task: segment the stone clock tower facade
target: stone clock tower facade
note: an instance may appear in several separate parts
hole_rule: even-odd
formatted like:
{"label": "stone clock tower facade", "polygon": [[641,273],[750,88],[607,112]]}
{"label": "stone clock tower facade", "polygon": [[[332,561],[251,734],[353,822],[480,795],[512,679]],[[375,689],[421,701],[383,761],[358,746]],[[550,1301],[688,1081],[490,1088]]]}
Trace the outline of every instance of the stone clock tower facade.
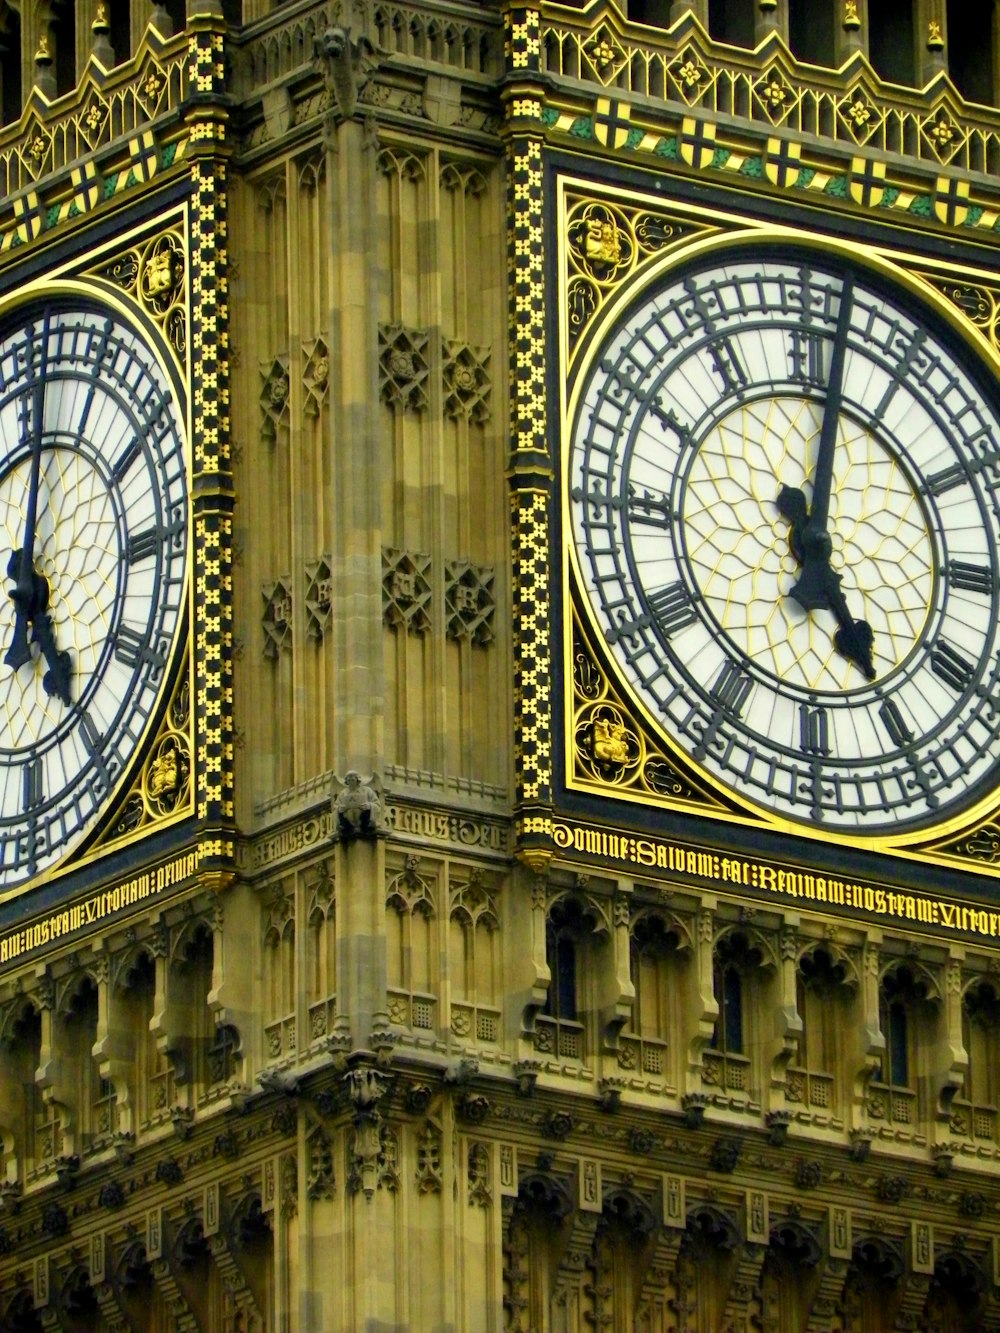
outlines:
{"label": "stone clock tower facade", "polygon": [[711,0],[490,6],[436,0],[19,2],[0,6],[0,888],[0,1330],[98,1330],[718,1333],[1000,1329],[1000,62],[995,8],[929,0]]}

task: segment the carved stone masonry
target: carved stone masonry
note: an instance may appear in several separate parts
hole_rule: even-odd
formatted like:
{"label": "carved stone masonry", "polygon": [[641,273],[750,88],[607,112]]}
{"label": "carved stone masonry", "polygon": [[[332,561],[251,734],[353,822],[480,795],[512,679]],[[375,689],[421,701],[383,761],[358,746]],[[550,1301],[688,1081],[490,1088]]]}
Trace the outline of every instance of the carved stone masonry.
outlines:
{"label": "carved stone masonry", "polygon": [[429,336],[427,331],[410,329],[400,324],[379,325],[379,391],[381,400],[399,411],[423,412],[429,404],[428,394],[429,361],[428,352]]}
{"label": "carved stone masonry", "polygon": [[350,1071],[343,1076],[354,1111],[355,1130],[350,1149],[352,1161],[351,1180],[365,1195],[368,1200],[372,1198],[378,1185],[383,1163],[382,1117],[378,1105],[388,1089],[388,1077],[380,1071],[369,1067],[362,1067]]}
{"label": "carved stone masonry", "polygon": [[430,569],[431,561],[429,555],[387,548],[382,549],[383,623],[393,628],[401,628],[412,634],[423,634],[428,632],[431,626],[429,610],[431,599]]}
{"label": "carved stone masonry", "polygon": [[302,382],[304,393],[304,410],[307,416],[318,416],[328,397],[330,369],[330,356],[325,338],[321,335],[315,339],[302,344]]}
{"label": "carved stone masonry", "polygon": [[288,355],[282,354],[260,365],[261,386],[258,400],[261,414],[261,437],[264,442],[274,444],[278,436],[279,427],[287,427],[289,416],[289,404],[290,382],[288,368]]}
{"label": "carved stone masonry", "polygon": [[490,400],[492,385],[489,369],[490,349],[471,345],[458,340],[444,340],[443,345],[443,382],[445,415],[454,420],[467,420],[481,425],[490,419],[491,412]]}
{"label": "carved stone masonry", "polygon": [[376,775],[367,781],[363,781],[360,774],[352,770],[345,775],[344,784],[336,783],[336,793],[334,797],[334,813],[336,821],[334,841],[351,842],[357,840],[371,840],[388,836],[381,786]]}
{"label": "carved stone masonry", "polygon": [[377,69],[379,52],[374,43],[364,33],[352,39],[350,27],[330,26],[314,41],[314,54],[322,75],[331,113],[336,121],[350,118],[356,110],[359,94]]}
{"label": "carved stone masonry", "polygon": [[282,575],[272,582],[264,584],[262,588],[264,606],[262,625],[264,632],[264,656],[271,660],[276,660],[282,652],[290,652],[292,645],[292,622],[293,604],[291,575]]}
{"label": "carved stone masonry", "polygon": [[332,574],[329,555],[323,555],[312,561],[306,562],[305,568],[306,578],[305,606],[306,610],[306,635],[309,640],[317,644],[322,642],[330,627],[332,612]]}
{"label": "carved stone masonry", "polygon": [[452,560],[445,564],[445,608],[447,637],[457,640],[465,639],[477,646],[485,646],[494,640],[494,618],[496,603],[494,587],[495,571],[493,566],[477,566],[466,560]]}

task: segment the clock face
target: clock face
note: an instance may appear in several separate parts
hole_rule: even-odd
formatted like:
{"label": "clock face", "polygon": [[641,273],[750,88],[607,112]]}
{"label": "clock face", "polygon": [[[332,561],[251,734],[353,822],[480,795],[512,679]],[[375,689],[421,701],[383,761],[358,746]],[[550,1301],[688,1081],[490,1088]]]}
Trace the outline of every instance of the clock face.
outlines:
{"label": "clock face", "polygon": [[936,311],[879,272],[821,252],[760,243],[714,252],[668,275],[628,309],[587,363],[577,392],[568,449],[567,518],[575,574],[617,676],[670,743],[743,802],[809,825],[879,837],[940,825],[987,794],[1000,769],[1000,419],[992,375]]}
{"label": "clock face", "polygon": [[0,572],[6,573],[0,616],[0,889],[17,887],[53,866],[87,837],[131,768],[168,685],[169,668],[181,637],[187,565],[187,476],[181,412],[169,378],[144,338],[112,310],[69,296],[20,307],[0,323]]}

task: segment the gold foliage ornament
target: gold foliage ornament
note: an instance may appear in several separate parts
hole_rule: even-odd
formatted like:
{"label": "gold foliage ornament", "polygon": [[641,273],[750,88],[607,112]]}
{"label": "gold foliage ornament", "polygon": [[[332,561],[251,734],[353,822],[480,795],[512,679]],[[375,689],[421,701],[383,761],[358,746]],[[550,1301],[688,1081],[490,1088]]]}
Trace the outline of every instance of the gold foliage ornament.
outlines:
{"label": "gold foliage ornament", "polygon": [[640,726],[627,713],[578,629],[574,639],[573,664],[574,703],[572,742],[575,775],[589,785],[620,788],[623,794],[642,794],[652,797],[670,796],[682,800],[706,801],[706,797],[682,777],[674,763],[663,750],[652,744]]}
{"label": "gold foliage ornament", "polygon": [[571,346],[575,345],[592,320],[618,286],[647,260],[671,244],[689,235],[694,228],[643,209],[627,208],[604,200],[569,197],[566,250],[568,263],[567,302]]}
{"label": "gold foliage ornament", "polygon": [[185,669],[175,688],[166,716],[139,776],[124,804],[113,829],[113,836],[117,837],[136,832],[186,809],[191,801],[190,687],[188,673]]}

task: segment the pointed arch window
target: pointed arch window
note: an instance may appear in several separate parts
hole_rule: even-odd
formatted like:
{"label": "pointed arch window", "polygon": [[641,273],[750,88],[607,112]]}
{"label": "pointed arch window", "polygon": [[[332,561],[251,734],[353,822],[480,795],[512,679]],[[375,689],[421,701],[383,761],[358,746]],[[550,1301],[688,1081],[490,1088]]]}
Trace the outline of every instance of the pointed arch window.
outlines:
{"label": "pointed arch window", "polygon": [[0,3],[0,116],[4,125],[9,124],[19,119],[23,102],[21,31],[20,14],[7,3]]}
{"label": "pointed arch window", "polygon": [[35,1164],[35,1132],[42,1113],[41,1094],[36,1082],[36,1074],[41,1058],[41,1015],[26,998],[19,1001],[0,1043],[0,1182],[28,1176]]}
{"label": "pointed arch window", "polygon": [[801,955],[797,972],[797,1010],[802,1022],[796,1062],[787,1069],[786,1098],[792,1104],[820,1115],[835,1113],[838,1109],[838,1072],[842,1065],[842,1038],[849,1025],[848,1007],[853,987],[848,979],[846,963],[835,958],[827,948],[819,947]]}
{"label": "pointed arch window", "polygon": [[995,103],[996,96],[995,75],[995,56],[998,21],[995,4],[971,4],[966,0],[947,0],[947,43],[946,50],[949,74],[963,98],[969,101],[990,105]]}
{"label": "pointed arch window", "polygon": [[680,975],[679,936],[658,913],[639,916],[633,925],[630,943],[630,973],[635,995],[631,1024],[620,1040],[619,1065],[626,1070],[640,1070],[643,1074],[663,1078],[669,1087],[677,1075],[673,1065],[671,1040],[678,1028],[677,1006],[680,1002]]}
{"label": "pointed arch window", "polygon": [[969,1060],[963,1087],[952,1103],[951,1130],[966,1139],[981,1143],[998,1141],[998,1108],[1000,1104],[1000,990],[992,980],[976,979],[968,986],[963,997],[962,1012],[963,1045]]}
{"label": "pointed arch window", "polygon": [[917,1080],[917,1036],[923,1016],[925,1028],[929,1027],[930,1019],[927,983],[905,964],[887,970],[881,983],[879,997],[879,1024],[885,1043],[876,1077],[869,1089],[868,1113],[873,1121],[885,1120],[900,1127],[914,1127],[918,1121]]}
{"label": "pointed arch window", "polygon": [[703,1059],[703,1077],[706,1083],[732,1092],[749,1093],[751,1081],[750,1049],[755,1018],[750,1003],[763,956],[759,948],[753,946],[741,931],[733,931],[722,936],[716,945],[713,969],[713,987],[718,1013],[709,1050],[705,1051]]}
{"label": "pointed arch window", "polygon": [[593,975],[593,935],[596,923],[594,915],[575,896],[557,900],[550,909],[546,927],[546,961],[551,975],[544,1007],[536,1019],[535,1046],[540,1052],[551,1053],[564,1058],[579,1059],[583,1057],[586,1026],[587,987]]}
{"label": "pointed arch window", "polygon": [[788,27],[790,48],[798,60],[816,65],[832,66],[836,64],[836,18],[834,5],[830,3],[817,4],[815,0],[788,0]]}

